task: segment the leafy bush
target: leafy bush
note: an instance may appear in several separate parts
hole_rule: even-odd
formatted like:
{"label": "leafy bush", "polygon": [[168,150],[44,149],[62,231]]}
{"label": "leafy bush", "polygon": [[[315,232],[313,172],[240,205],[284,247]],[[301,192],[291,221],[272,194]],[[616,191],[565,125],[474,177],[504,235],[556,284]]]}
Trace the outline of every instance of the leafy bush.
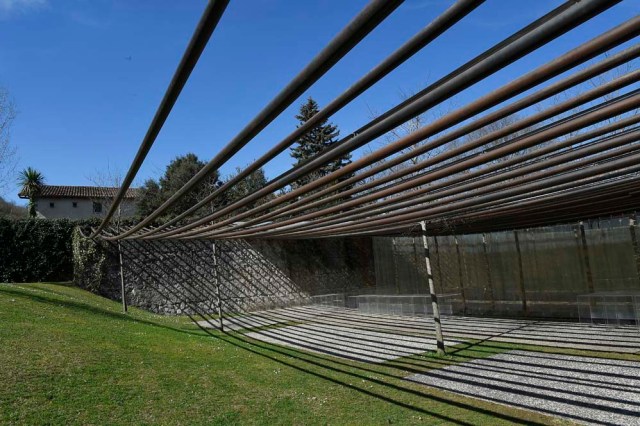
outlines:
{"label": "leafy bush", "polygon": [[0,282],[68,281],[72,279],[73,273],[71,237],[75,223],[65,219],[53,220],[11,220],[4,218],[0,218]]}
{"label": "leafy bush", "polygon": [[[80,232],[80,227],[76,227],[73,233],[72,245],[73,247],[73,280],[75,285],[97,294],[105,295],[104,292],[105,283],[109,277],[109,270],[113,263],[115,254],[112,246],[105,242],[85,238]],[[84,232],[87,235],[86,229]]]}

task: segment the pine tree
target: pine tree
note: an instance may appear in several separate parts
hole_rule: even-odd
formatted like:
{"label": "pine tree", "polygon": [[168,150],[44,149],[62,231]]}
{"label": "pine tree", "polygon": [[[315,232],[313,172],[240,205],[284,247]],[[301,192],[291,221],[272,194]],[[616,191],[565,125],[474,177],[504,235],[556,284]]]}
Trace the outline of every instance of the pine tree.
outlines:
{"label": "pine tree", "polygon": [[[291,155],[296,161],[295,165],[299,165],[304,163],[323,151],[331,147],[338,142],[339,131],[337,126],[329,122],[325,119],[296,141],[296,146],[291,149]],[[299,179],[293,186],[298,187],[303,185],[319,177],[321,177],[335,171],[351,162],[351,154],[347,153],[325,165],[320,168],[315,172]],[[296,118],[300,122],[299,127],[305,123],[319,111],[319,107],[316,101],[309,97],[306,103],[302,104]],[[339,180],[343,180],[351,176],[347,176]]]}
{"label": "pine tree", "polygon": [[[142,216],[148,215],[166,201],[204,167],[206,163],[202,161],[193,153],[188,154],[174,158],[166,168],[164,175],[158,180],[148,179],[141,188],[140,201],[138,205],[138,214]],[[215,190],[221,184],[218,171],[215,171],[171,207],[165,214],[163,219],[169,219],[175,217],[197,203]],[[218,205],[215,199],[212,204],[197,211],[194,215],[200,217],[212,212]]]}

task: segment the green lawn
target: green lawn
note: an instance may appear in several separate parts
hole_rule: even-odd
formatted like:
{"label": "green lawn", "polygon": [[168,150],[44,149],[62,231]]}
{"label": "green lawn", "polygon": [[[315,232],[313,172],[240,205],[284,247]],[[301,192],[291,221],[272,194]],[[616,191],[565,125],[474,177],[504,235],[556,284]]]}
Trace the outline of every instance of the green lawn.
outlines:
{"label": "green lawn", "polygon": [[312,354],[252,341],[241,334],[204,333],[184,317],[164,317],[133,309],[126,315],[121,313],[119,304],[67,285],[55,284],[0,284],[0,424],[376,424],[566,424],[557,419],[442,392],[401,380],[405,375],[509,349],[508,345],[484,344],[458,349],[455,355],[442,358],[425,355],[402,359],[383,365],[371,365]]}

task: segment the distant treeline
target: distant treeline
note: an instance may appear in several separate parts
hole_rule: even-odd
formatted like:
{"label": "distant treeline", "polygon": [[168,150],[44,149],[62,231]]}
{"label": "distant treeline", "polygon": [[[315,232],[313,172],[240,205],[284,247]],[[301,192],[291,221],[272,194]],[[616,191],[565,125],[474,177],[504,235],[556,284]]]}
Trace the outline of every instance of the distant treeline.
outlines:
{"label": "distant treeline", "polygon": [[27,209],[12,202],[6,200],[0,197],[0,218],[22,219],[27,217]]}

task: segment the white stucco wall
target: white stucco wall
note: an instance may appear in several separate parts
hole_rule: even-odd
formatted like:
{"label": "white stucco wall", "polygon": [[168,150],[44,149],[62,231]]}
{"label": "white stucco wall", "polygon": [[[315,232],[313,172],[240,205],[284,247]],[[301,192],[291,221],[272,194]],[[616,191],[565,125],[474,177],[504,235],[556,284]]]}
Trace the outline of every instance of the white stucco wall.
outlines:
{"label": "white stucco wall", "polygon": [[[43,197],[36,200],[36,209],[39,217],[52,219],[57,218],[82,219],[94,217],[103,217],[107,212],[109,205],[105,200],[95,200],[97,202],[102,203],[102,213],[95,213],[93,210],[93,200],[84,198],[51,198]],[[122,206],[121,213],[122,217],[129,217],[135,215],[135,201],[130,199],[125,199],[121,205]],[[53,203],[53,208],[50,204]],[[73,206],[76,202],[76,207]]]}

